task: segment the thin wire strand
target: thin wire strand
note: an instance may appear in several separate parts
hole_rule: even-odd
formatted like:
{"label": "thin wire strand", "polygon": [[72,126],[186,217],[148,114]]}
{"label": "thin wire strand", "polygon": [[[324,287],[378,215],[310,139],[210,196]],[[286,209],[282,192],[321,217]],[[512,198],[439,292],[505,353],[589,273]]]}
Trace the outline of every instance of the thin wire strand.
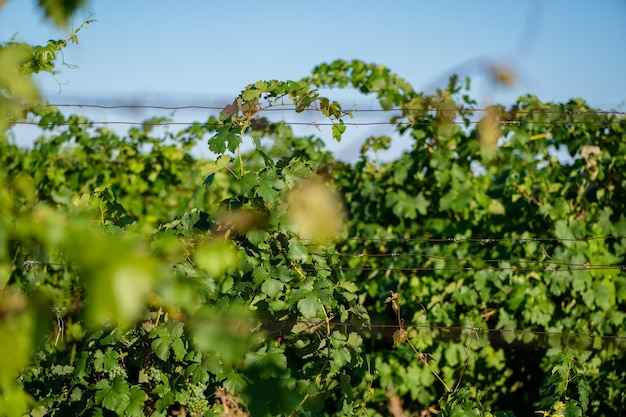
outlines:
{"label": "thin wire strand", "polygon": [[[44,123],[32,121],[26,121],[10,120],[6,122],[11,125],[29,125],[45,127],[77,126],[112,125],[141,126],[186,126],[201,125],[207,127],[220,127],[224,125],[223,123],[181,122],[169,121],[159,122],[143,121],[145,122],[125,121],[98,121],[76,122],[58,122]],[[343,125],[351,127],[368,126],[417,126],[440,125],[456,125],[460,126],[471,125],[480,123],[480,121],[436,121],[413,122],[344,122]],[[602,121],[518,121],[514,120],[502,121],[496,123],[503,126],[510,125],[522,126],[523,125],[547,125],[554,126],[584,124],[593,123],[602,126],[607,126],[617,124],[626,124],[626,120]],[[338,125],[337,123],[327,122],[302,122],[284,121],[270,122],[258,121],[253,125],[262,126],[285,125],[294,126],[327,127]]]}
{"label": "thin wire strand", "polygon": [[[83,103],[73,104],[47,104],[28,107],[27,109],[32,109],[56,107],[81,108],[112,109],[143,109],[166,110],[224,110],[223,106],[186,105],[176,106],[169,106],[134,104],[110,105],[103,105]],[[506,110],[498,112],[500,115],[519,114],[532,114],[536,115],[549,114],[579,115],[626,115],[626,111],[608,110],[580,110],[576,111],[570,110]],[[378,113],[401,112],[430,113],[435,113],[438,111],[450,111],[450,109],[445,109],[434,108],[430,109],[403,107],[396,107],[387,109],[364,109],[352,108],[346,111],[352,113]],[[277,103],[269,107],[258,110],[261,112],[265,111],[270,112],[275,111],[279,112],[290,111],[296,112],[296,107],[289,104],[283,104]],[[456,112],[466,111],[473,112],[491,112],[494,110],[489,108],[460,107],[453,110]],[[308,108],[303,111],[320,111],[316,108]]]}
{"label": "thin wire strand", "polygon": [[441,243],[460,243],[464,242],[475,243],[479,243],[516,242],[584,242],[598,240],[613,240],[626,239],[626,236],[618,235],[608,235],[606,236],[595,236],[580,238],[563,238],[515,237],[493,238],[495,237],[469,238],[446,237],[438,238],[414,238],[400,237],[378,238],[373,238],[356,236],[343,239],[346,241],[362,241],[385,242],[399,241],[416,242]]}
{"label": "thin wire strand", "polygon": [[[509,333],[522,335],[526,334],[540,336],[558,336],[579,337],[596,338],[610,340],[617,340],[626,342],[626,336],[618,335],[601,335],[590,333],[558,332],[556,331],[543,331],[523,329],[502,329],[466,326],[448,326],[426,325],[408,325],[407,329],[417,329],[436,330],[458,332],[466,331],[475,332],[485,332],[498,334]],[[396,330],[399,326],[396,324],[371,324],[369,327],[373,329],[390,330]],[[335,325],[341,326],[342,324],[335,323]]]}
{"label": "thin wire strand", "polygon": [[[336,271],[349,272],[374,272],[378,271],[401,272],[426,272],[449,271],[467,272],[474,271],[504,271],[527,272],[541,272],[558,273],[580,271],[617,270],[626,271],[626,265],[618,264],[609,265],[595,264],[574,264],[556,263],[560,265],[570,265],[571,267],[560,269],[554,269],[550,267],[545,267],[546,263],[541,261],[523,261],[528,264],[545,265],[540,267],[521,266],[469,266],[447,267],[395,267],[391,266],[379,267],[369,266],[353,267],[319,267],[301,268],[300,270],[304,272],[310,272],[327,271],[332,272]],[[72,263],[49,263],[38,261],[25,261],[22,266],[26,270],[35,270],[40,266],[56,266],[71,267]],[[25,262],[36,263],[36,266],[27,266]],[[486,261],[479,259],[470,262],[478,263]]]}
{"label": "thin wire strand", "polygon": [[[510,259],[477,259],[446,257],[421,253],[400,252],[380,253],[340,253],[335,256],[343,257],[364,258],[371,257],[375,258],[420,257],[437,260],[451,261],[458,263],[497,263],[522,264],[544,266],[548,265],[574,267],[565,269],[537,268],[508,266],[504,267],[495,266],[481,267],[444,267],[440,268],[434,267],[349,267],[317,268],[303,269],[303,271],[314,271],[318,270],[339,271],[404,271],[408,272],[431,271],[463,271],[492,270],[552,272],[562,272],[592,270],[619,270],[626,271],[626,265],[618,264],[606,264],[574,263],[555,261],[549,256],[550,260]],[[358,242],[415,242],[457,244],[465,243],[474,244],[484,244],[506,242],[586,242],[600,240],[615,240],[626,239],[626,236],[616,235],[594,236],[582,238],[524,238],[520,237],[500,238],[485,237],[481,238],[376,238],[353,237],[345,239],[345,241]],[[36,269],[40,266],[71,266],[71,263],[46,262],[38,260],[25,260],[21,263],[24,270]],[[311,255],[325,255],[320,253],[312,252]]]}
{"label": "thin wire strand", "polygon": [[449,271],[504,271],[527,272],[543,272],[558,273],[580,271],[603,270],[615,270],[626,271],[626,265],[608,265],[604,266],[589,267],[585,266],[560,269],[544,268],[518,267],[478,267],[474,266],[460,267],[330,267],[308,268],[302,268],[302,271],[309,272],[322,271],[363,272],[388,271],[393,272],[426,272]]}
{"label": "thin wire strand", "polygon": [[[575,339],[579,342],[585,339],[597,339],[606,342],[619,342],[626,343],[626,335],[611,335],[588,333],[524,329],[504,329],[468,326],[446,326],[422,324],[408,324],[406,330],[427,330],[433,332],[442,332],[438,336],[450,335],[460,337],[463,332],[484,333],[495,335],[513,334],[519,336],[560,337]],[[368,323],[356,324],[349,322],[342,323],[335,321],[324,322],[308,320],[279,319],[259,319],[249,318],[249,322],[259,322],[267,328],[272,333],[279,333],[297,324],[306,326],[310,329],[315,329],[328,324],[336,328],[349,328],[359,333],[391,333],[399,328],[398,324],[376,323]],[[56,307],[51,310],[56,313],[58,318],[61,313],[79,312],[82,308],[62,307]]]}
{"label": "thin wire strand", "polygon": [[[340,253],[336,255],[342,257],[346,257],[366,259],[370,257],[375,258],[380,258],[415,257],[419,257],[437,260],[451,261],[458,263],[520,263],[544,265],[580,266],[589,269],[604,267],[621,267],[621,265],[609,264],[572,263],[555,261],[543,261],[519,259],[474,259],[447,257],[417,253],[405,253],[393,252],[391,253],[374,253],[370,254],[366,253]],[[311,253],[317,255],[324,255],[320,253]]]}

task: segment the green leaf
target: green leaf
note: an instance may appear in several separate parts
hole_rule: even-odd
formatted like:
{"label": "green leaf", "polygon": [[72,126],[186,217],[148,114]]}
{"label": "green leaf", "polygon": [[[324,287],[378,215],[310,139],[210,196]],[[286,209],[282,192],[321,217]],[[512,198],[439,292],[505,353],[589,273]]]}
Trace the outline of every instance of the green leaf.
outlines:
{"label": "green leaf", "polygon": [[250,318],[250,308],[234,300],[229,300],[229,296],[224,298],[220,308],[205,306],[195,313],[187,323],[194,348],[208,356],[218,356],[226,369],[241,358],[249,349],[250,337],[254,334],[252,330],[253,322]]}
{"label": "green leaf", "polygon": [[287,359],[282,349],[275,346],[270,346],[265,353],[259,356],[259,363],[264,367],[270,365],[282,370],[287,369]]}
{"label": "green leaf", "polygon": [[341,332],[337,331],[333,331],[330,338],[330,342],[332,346],[336,349],[343,347],[347,340],[347,336]]}
{"label": "green leaf", "polygon": [[591,392],[591,388],[587,381],[587,380],[584,374],[583,374],[578,377],[578,389],[580,404],[582,411],[585,412],[587,411],[589,403],[589,396]]}
{"label": "green leaf", "polygon": [[356,351],[361,347],[363,343],[363,339],[355,332],[351,332],[348,336],[348,338],[346,342],[345,341],[345,345],[350,347]]}
{"label": "green leaf", "polygon": [[491,201],[488,209],[491,214],[496,215],[504,215],[506,211],[504,206],[499,200],[493,199]]}
{"label": "green leaf", "polygon": [[182,339],[184,332],[183,327],[183,323],[177,322],[171,322],[167,324],[157,327],[151,332],[151,337],[155,339],[152,341],[151,346],[158,358],[164,361],[168,360],[171,353],[170,348],[174,353],[175,361],[180,361],[185,357],[187,350],[184,342]]}
{"label": "green leaf", "polygon": [[351,380],[350,376],[345,374],[341,374],[340,377],[340,385],[342,393],[348,403],[352,403],[353,399],[354,392],[351,385]]}
{"label": "green leaf", "polygon": [[86,0],[39,0],[38,2],[40,7],[44,10],[46,17],[59,27],[65,27],[73,14],[86,4]]}
{"label": "green leaf", "polygon": [[210,151],[215,153],[219,155],[223,154],[227,149],[231,152],[235,152],[241,142],[241,138],[239,134],[235,132],[231,131],[231,126],[227,125],[219,128],[214,136],[210,138],[208,142]]}
{"label": "green leaf", "polygon": [[212,183],[215,177],[215,173],[212,173],[207,176],[203,182],[203,184],[204,186],[209,187]]}
{"label": "green leaf", "polygon": [[357,329],[366,328],[370,328],[371,322],[368,311],[364,306],[360,305],[355,305],[350,310],[352,314],[351,318],[351,322],[355,325]]}
{"label": "green leaf", "polygon": [[259,176],[259,182],[256,190],[256,194],[263,199],[265,203],[273,206],[277,203],[279,195],[279,190],[284,187],[284,182],[279,178],[275,170],[264,170]]}
{"label": "green leaf", "polygon": [[182,361],[185,356],[187,352],[187,350],[185,344],[183,340],[179,338],[175,338],[172,342],[172,349],[174,353],[174,356],[177,361]]}
{"label": "green leaf", "polygon": [[330,369],[332,374],[337,374],[350,362],[351,358],[351,354],[349,349],[341,347],[335,350],[332,356],[331,364]]}
{"label": "green leaf", "polygon": [[332,137],[338,142],[342,141],[341,140],[342,134],[346,131],[346,127],[343,121],[343,120],[340,119],[338,123],[334,123],[332,126]]}
{"label": "green leaf", "polygon": [[[140,251],[141,245],[133,245],[122,238],[116,239],[98,234],[90,233],[78,237],[78,232],[73,237],[77,239],[73,244],[72,251],[83,266],[86,277],[86,307],[89,319],[92,324],[101,325],[112,321],[118,324],[123,329],[130,325],[143,313],[147,297],[152,290],[156,274],[155,270],[156,261]],[[112,260],[105,264],[102,263],[101,253],[107,253]],[[85,254],[84,249],[88,245],[91,249],[90,253]]]}
{"label": "green leaf", "polygon": [[212,276],[216,277],[221,275],[228,270],[238,264],[239,260],[239,252],[230,242],[219,239],[213,239],[207,240],[198,246],[194,255],[194,260],[198,266],[206,271]]}
{"label": "green leaf", "polygon": [[243,100],[248,101],[252,100],[257,99],[259,98],[262,92],[261,90],[254,88],[250,88],[251,87],[248,88],[242,92],[242,96]]}
{"label": "green leaf", "polygon": [[430,201],[425,198],[424,193],[423,191],[416,196],[414,200],[416,209],[421,215],[425,215],[427,214],[427,210],[430,205]]}
{"label": "green leaf", "polygon": [[[22,44],[15,44],[0,47],[0,62],[2,63],[0,75],[0,83],[3,85],[10,85],[11,92],[16,98],[26,100],[36,100],[39,94],[33,79],[19,70],[22,63],[32,58],[32,51],[30,46]],[[0,123],[0,127],[4,127],[4,125]],[[4,132],[3,128],[0,132]]]}
{"label": "green leaf", "polygon": [[214,178],[214,174],[219,171],[227,167],[231,160],[231,157],[228,155],[220,155],[216,161],[209,161],[202,167],[201,172],[201,176],[207,176],[206,182],[209,176],[210,177]]}
{"label": "green leaf", "polygon": [[170,353],[171,340],[164,338],[159,337],[152,341],[151,346],[153,350],[159,359],[166,361],[169,359]]}
{"label": "green leaf", "polygon": [[615,302],[615,290],[613,285],[610,281],[606,280],[605,281],[594,283],[594,296],[595,302],[597,306],[604,310],[608,310]]}
{"label": "green leaf", "polygon": [[144,416],[144,404],[149,398],[147,394],[142,390],[140,386],[133,386],[130,391],[129,399],[129,403],[125,411],[125,416],[136,417],[140,417]]}
{"label": "green leaf", "polygon": [[263,92],[268,91],[268,85],[269,85],[267,81],[259,80],[254,85],[255,88]]}
{"label": "green leaf", "polygon": [[255,285],[259,285],[270,279],[270,274],[268,269],[263,267],[258,267],[253,270],[252,275],[253,281]]}
{"label": "green leaf", "polygon": [[263,181],[259,183],[259,184],[256,190],[257,195],[260,197],[268,204],[275,205],[278,199],[279,192],[272,184],[267,181]]}
{"label": "green leaf", "polygon": [[582,417],[583,415],[583,411],[578,405],[576,401],[570,400],[565,403],[565,409],[564,416],[567,417]]}
{"label": "green leaf", "polygon": [[12,312],[11,306],[17,306],[26,304],[25,300],[20,294],[14,293],[10,293],[0,290],[0,304],[6,313],[0,316],[0,339],[6,342],[0,344],[0,382],[1,386],[9,386],[14,383],[21,369],[27,365],[34,348],[34,333],[36,322],[36,318],[32,315],[30,311],[21,311],[14,307]]}
{"label": "green leaf", "polygon": [[305,319],[318,317],[322,313],[321,305],[318,299],[315,295],[313,295],[304,298],[298,301],[297,304],[298,309],[302,315]]}
{"label": "green leaf", "polygon": [[231,392],[237,394],[243,391],[248,385],[248,381],[244,375],[234,372],[230,372],[227,376],[223,383],[224,387]]}
{"label": "green leaf", "polygon": [[280,266],[272,267],[271,272],[272,277],[279,279],[283,282],[287,283],[293,280],[294,277],[293,277],[291,269],[290,269],[285,265],[278,265]]}
{"label": "green leaf", "polygon": [[274,167],[274,162],[270,155],[264,150],[261,148],[261,144],[259,140],[255,140],[255,144],[256,148],[255,152],[256,152],[261,155],[263,159],[266,166],[269,167]]}
{"label": "green leaf", "polygon": [[244,175],[239,179],[239,183],[241,188],[241,194],[245,196],[249,196],[251,191],[256,185],[258,182],[258,175],[254,172],[249,172]]}
{"label": "green leaf", "polygon": [[95,397],[96,403],[101,405],[105,408],[121,415],[123,414],[130,401],[130,390],[128,385],[122,377],[118,376],[113,380],[113,385],[110,385],[108,380],[103,379],[98,382],[95,387],[97,389]]}
{"label": "green leaf", "polygon": [[276,370],[283,370],[287,368],[287,359],[282,349],[275,346],[263,346],[259,351],[246,354],[245,362],[246,367],[257,366],[261,369],[261,376],[264,378],[276,377]]}
{"label": "green leaf", "polygon": [[346,290],[351,293],[355,293],[358,292],[358,287],[355,283],[348,281],[342,281],[338,286]]}
{"label": "green leaf", "polygon": [[291,260],[302,263],[307,262],[309,256],[306,248],[301,242],[294,238],[292,238],[289,242],[288,256]]}
{"label": "green leaf", "polygon": [[261,289],[267,296],[272,298],[277,296],[284,288],[284,284],[279,280],[271,278],[273,279],[268,279],[263,282]]}
{"label": "green leaf", "polygon": [[418,208],[415,201],[411,198],[409,196],[404,190],[399,190],[395,192],[391,192],[387,195],[386,202],[386,206],[391,208],[393,213],[399,218],[416,219],[417,217],[417,213],[416,208]]}
{"label": "green leaf", "polygon": [[83,392],[79,387],[75,387],[72,391],[70,395],[70,400],[73,402],[77,402],[81,400],[82,398]]}
{"label": "green leaf", "polygon": [[120,356],[118,352],[109,347],[104,354],[99,348],[93,355],[94,359],[94,368],[98,371],[108,371],[113,369],[117,367],[120,359]]}

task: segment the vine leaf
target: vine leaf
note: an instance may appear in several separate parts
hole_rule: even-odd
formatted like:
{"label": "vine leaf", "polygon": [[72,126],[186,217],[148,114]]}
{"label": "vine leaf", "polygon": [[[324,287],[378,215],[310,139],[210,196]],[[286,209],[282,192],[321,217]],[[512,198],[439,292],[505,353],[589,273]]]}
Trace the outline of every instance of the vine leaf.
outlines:
{"label": "vine leaf", "polygon": [[311,295],[304,298],[298,301],[297,306],[304,319],[308,319],[317,317],[321,311],[321,307],[320,303],[318,299],[315,295]]}
{"label": "vine leaf", "polygon": [[256,194],[264,200],[268,204],[273,205],[278,200],[279,194],[279,190],[284,187],[284,182],[278,178],[276,171],[266,171],[262,172],[259,176],[259,181],[256,190]]}
{"label": "vine leaf", "polygon": [[338,123],[332,125],[332,136],[337,142],[341,142],[342,135],[346,130],[346,126],[343,121],[343,120],[340,119]]}
{"label": "vine leaf", "polygon": [[493,199],[491,201],[488,209],[491,214],[498,215],[504,215],[506,210],[504,206],[499,200]]}
{"label": "vine leaf", "polygon": [[290,190],[286,198],[288,215],[291,227],[302,239],[315,242],[321,242],[332,240],[341,232],[345,218],[343,202],[338,194],[321,180],[306,180]]}
{"label": "vine leaf", "polygon": [[201,173],[202,176],[209,176],[213,175],[217,172],[226,167],[230,162],[232,158],[228,155],[222,155],[215,161],[210,161],[202,168]]}
{"label": "vine leaf", "polygon": [[236,151],[238,146],[241,144],[241,138],[239,134],[232,131],[232,127],[230,125],[226,125],[219,128],[214,136],[210,138],[208,142],[209,150],[214,153],[219,155],[224,154],[227,149],[232,153]]}
{"label": "vine leaf", "polygon": [[106,409],[113,411],[121,415],[123,414],[130,402],[130,390],[128,384],[122,377],[118,376],[113,380],[112,386],[107,379],[103,379],[98,382],[95,387],[97,390],[95,398],[97,403],[102,405]]}
{"label": "vine leaf", "polygon": [[46,17],[58,26],[63,27],[67,26],[68,22],[73,14],[75,12],[86,4],[86,0],[74,0],[70,1],[64,0],[39,0],[38,2],[40,7],[44,10]]}
{"label": "vine leaf", "polygon": [[296,239],[291,239],[289,243],[289,247],[288,254],[289,258],[297,262],[306,262],[308,259],[308,252],[304,245]]}
{"label": "vine leaf", "polygon": [[278,369],[283,370],[287,368],[287,359],[282,349],[274,346],[263,346],[259,351],[246,353],[245,362],[247,366],[257,365],[261,370],[261,376],[267,378],[271,377],[275,370]]}
{"label": "vine leaf", "polygon": [[280,280],[274,279],[268,279],[262,283],[261,290],[269,297],[275,297],[284,289],[284,284]]}
{"label": "vine leaf", "polygon": [[153,331],[151,336],[155,337],[151,345],[155,353],[160,360],[167,361],[170,357],[170,348],[174,353],[175,361],[181,361],[187,352],[184,342],[181,338],[184,332],[182,323],[176,323],[172,325],[156,327]]}
{"label": "vine leaf", "polygon": [[125,411],[125,416],[136,417],[140,417],[144,415],[144,404],[149,398],[147,394],[138,386],[133,386],[130,391],[129,398],[129,403]]}

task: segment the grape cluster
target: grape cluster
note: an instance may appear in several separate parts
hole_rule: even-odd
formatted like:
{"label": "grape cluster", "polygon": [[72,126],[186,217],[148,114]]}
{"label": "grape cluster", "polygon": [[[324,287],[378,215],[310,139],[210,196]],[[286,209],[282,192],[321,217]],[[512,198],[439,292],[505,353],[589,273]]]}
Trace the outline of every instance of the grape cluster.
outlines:
{"label": "grape cluster", "polygon": [[156,382],[160,382],[161,381],[162,371],[159,369],[152,366],[146,370],[146,373],[149,379]]}
{"label": "grape cluster", "polygon": [[110,380],[114,379],[115,377],[120,376],[125,379],[128,377],[127,372],[125,368],[119,365],[112,369],[108,370],[108,376]]}
{"label": "grape cluster", "polygon": [[209,404],[206,398],[204,393],[205,387],[204,385],[197,384],[189,388],[190,390],[189,399],[186,405],[189,416],[200,416],[204,415],[209,408]]}

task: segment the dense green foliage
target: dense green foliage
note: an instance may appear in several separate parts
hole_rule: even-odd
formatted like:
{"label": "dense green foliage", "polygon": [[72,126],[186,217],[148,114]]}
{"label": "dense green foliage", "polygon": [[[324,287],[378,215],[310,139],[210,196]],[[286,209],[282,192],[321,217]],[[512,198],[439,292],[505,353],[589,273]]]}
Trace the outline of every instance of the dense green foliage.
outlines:
{"label": "dense green foliage", "polygon": [[[152,129],[161,119],[152,119],[121,136],[78,115],[68,115],[48,106],[14,107],[6,88],[2,123],[30,120],[43,130],[32,149],[13,145],[10,130],[0,130],[0,348],[0,415],[164,416],[169,415],[427,415],[438,411],[442,416],[517,415],[613,416],[626,408],[625,320],[626,306],[625,248],[626,120],[617,113],[598,112],[579,100],[563,103],[543,103],[533,96],[521,97],[513,106],[476,110],[466,85],[453,76],[448,86],[432,95],[421,94],[382,65],[338,61],[316,67],[311,76],[299,81],[261,81],[250,85],[217,116],[159,138]],[[377,97],[408,149],[395,160],[380,163],[378,155],[392,144],[389,136],[367,138],[356,163],[339,162],[316,136],[297,136],[287,123],[267,119],[270,107],[317,112],[329,122],[329,139],[340,140],[353,113],[319,94],[319,88],[348,88]],[[192,157],[191,148],[206,141],[217,159],[209,161]],[[24,64],[37,58],[32,49],[17,61],[20,76],[29,76]],[[577,334],[572,342],[561,333]],[[608,345],[603,335],[616,335]]]}

